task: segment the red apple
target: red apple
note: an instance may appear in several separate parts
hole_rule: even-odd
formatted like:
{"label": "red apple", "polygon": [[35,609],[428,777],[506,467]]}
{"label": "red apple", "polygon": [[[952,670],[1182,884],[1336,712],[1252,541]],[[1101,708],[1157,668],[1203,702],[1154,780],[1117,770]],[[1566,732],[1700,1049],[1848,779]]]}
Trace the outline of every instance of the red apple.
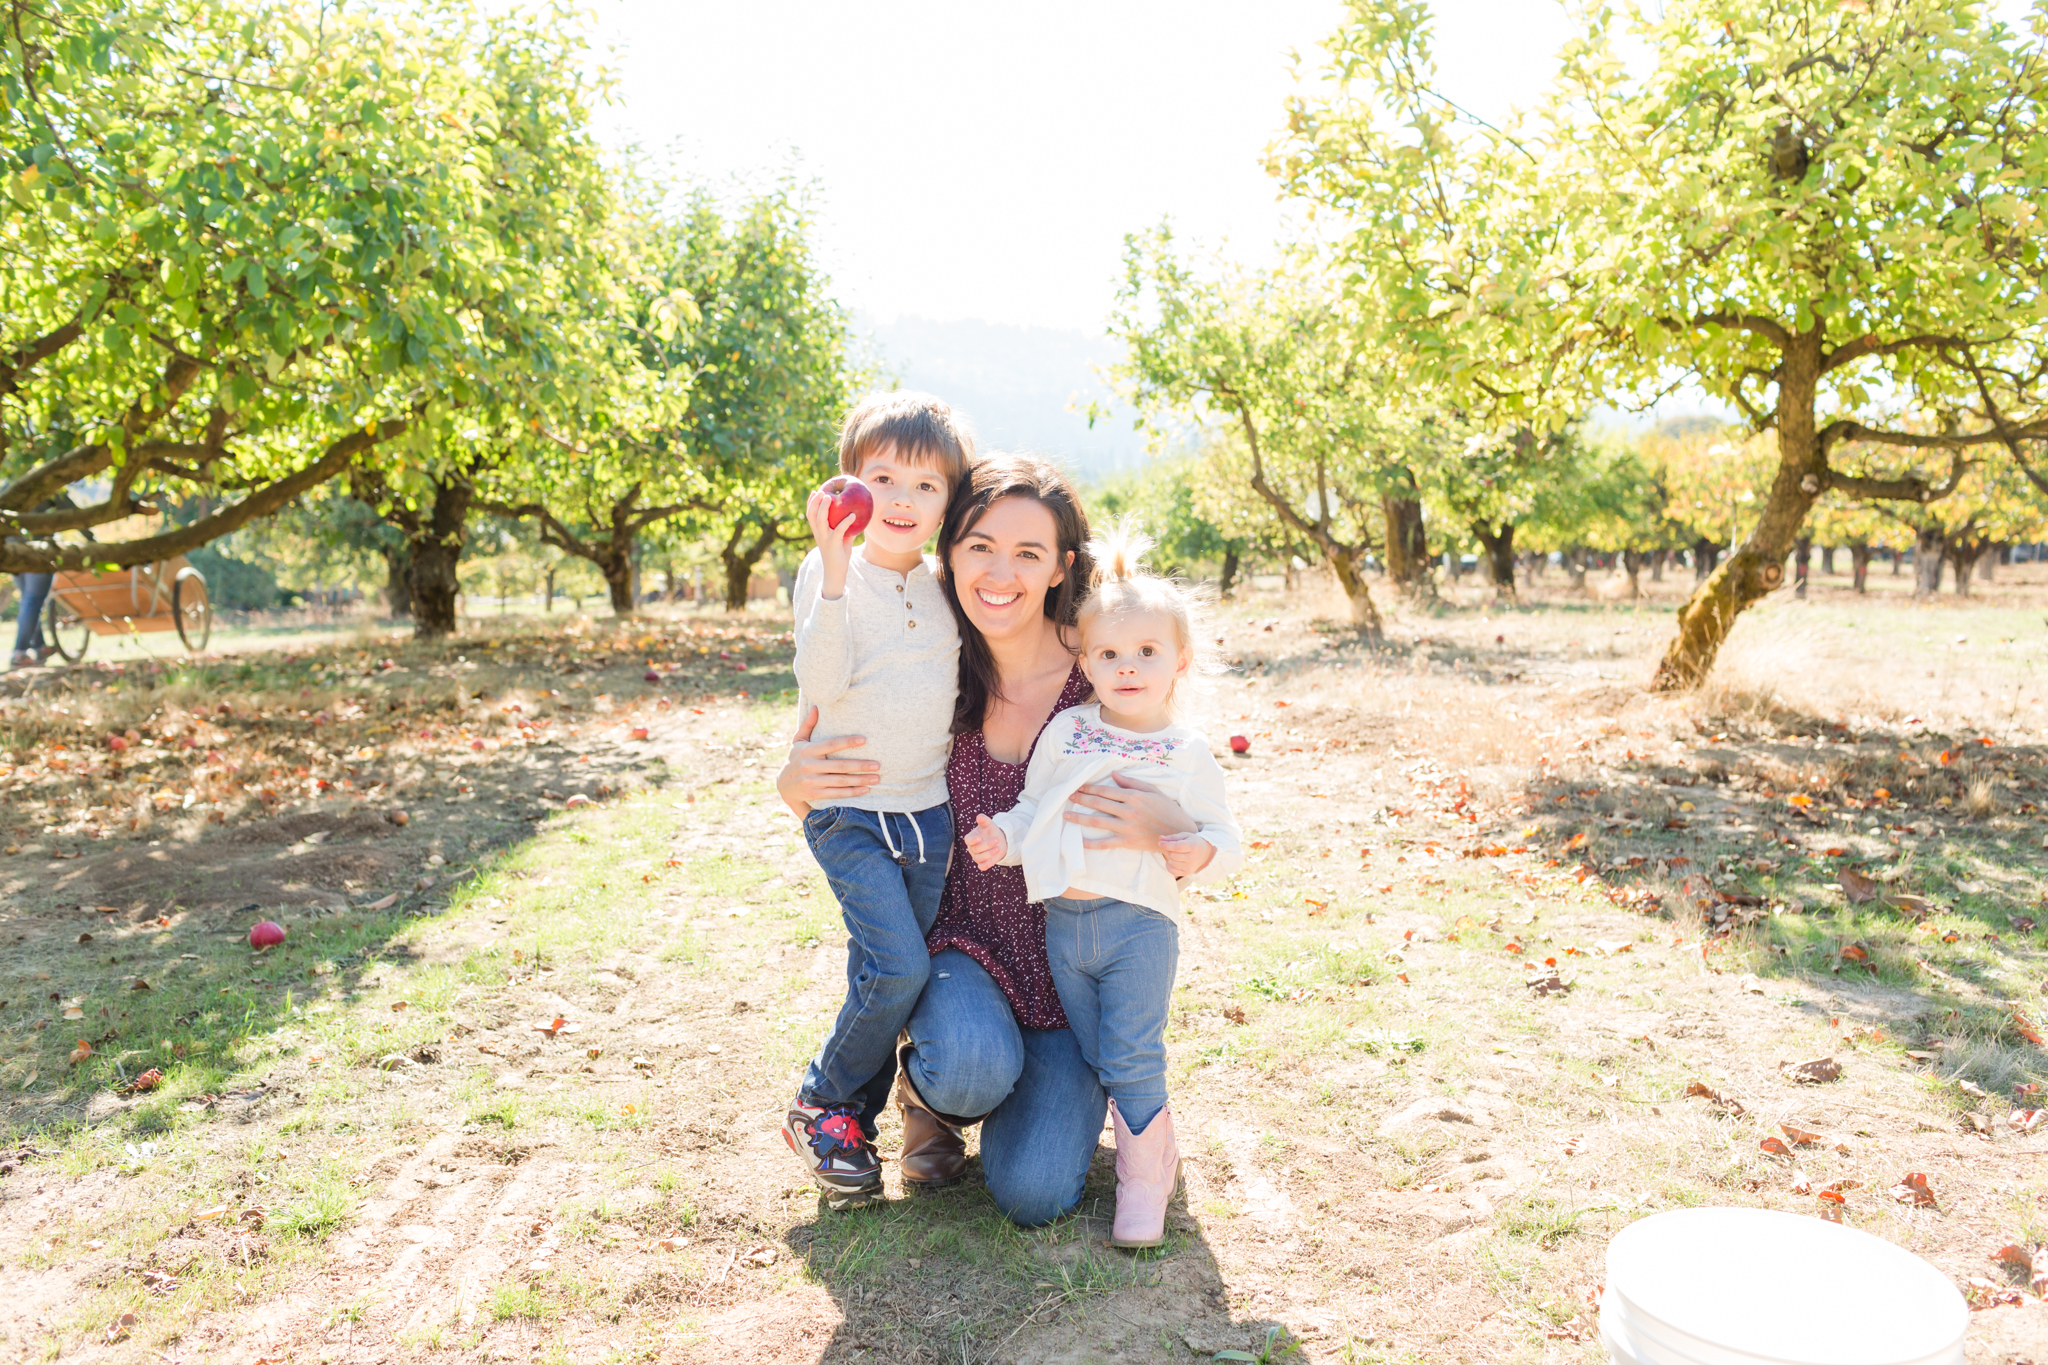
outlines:
{"label": "red apple", "polygon": [[827,525],[837,530],[850,516],[851,524],[847,531],[849,537],[862,533],[870,522],[875,507],[871,491],[857,477],[842,474],[826,481],[819,490],[830,498],[826,517]]}
{"label": "red apple", "polygon": [[276,922],[262,921],[252,927],[248,935],[251,946],[259,951],[283,943],[287,935],[284,927]]}
{"label": "red apple", "polygon": [[1228,742],[1231,751],[1236,754],[1246,754],[1250,751],[1251,745],[1248,737],[1240,734],[1231,736]]}

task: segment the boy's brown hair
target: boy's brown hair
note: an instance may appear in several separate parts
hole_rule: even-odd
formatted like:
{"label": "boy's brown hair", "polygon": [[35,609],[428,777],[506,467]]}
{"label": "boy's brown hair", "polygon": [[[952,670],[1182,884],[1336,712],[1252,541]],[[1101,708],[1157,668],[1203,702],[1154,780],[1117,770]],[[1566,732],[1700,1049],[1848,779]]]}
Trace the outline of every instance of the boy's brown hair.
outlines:
{"label": "boy's brown hair", "polygon": [[879,450],[893,446],[907,461],[936,469],[947,478],[949,492],[960,488],[974,462],[974,441],[964,417],[934,395],[910,391],[876,392],[862,398],[846,416],[841,427],[839,465],[843,473],[857,476],[864,459]]}

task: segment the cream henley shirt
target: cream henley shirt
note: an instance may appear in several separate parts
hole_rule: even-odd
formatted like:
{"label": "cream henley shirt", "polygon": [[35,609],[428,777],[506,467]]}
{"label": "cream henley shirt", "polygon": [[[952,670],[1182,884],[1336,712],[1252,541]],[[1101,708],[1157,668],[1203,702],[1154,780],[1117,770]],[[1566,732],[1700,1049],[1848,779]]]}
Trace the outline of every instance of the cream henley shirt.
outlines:
{"label": "cream henley shirt", "polygon": [[948,801],[945,770],[958,683],[959,636],[956,621],[934,573],[939,563],[931,556],[904,575],[868,563],[863,544],[852,552],[844,595],[834,601],[822,598],[823,560],[815,547],[801,563],[793,593],[799,719],[815,704],[820,711],[815,738],[861,735],[867,743],[841,756],[880,763],[874,787],[864,796],[811,802],[814,807],[848,806],[866,811],[917,812]]}

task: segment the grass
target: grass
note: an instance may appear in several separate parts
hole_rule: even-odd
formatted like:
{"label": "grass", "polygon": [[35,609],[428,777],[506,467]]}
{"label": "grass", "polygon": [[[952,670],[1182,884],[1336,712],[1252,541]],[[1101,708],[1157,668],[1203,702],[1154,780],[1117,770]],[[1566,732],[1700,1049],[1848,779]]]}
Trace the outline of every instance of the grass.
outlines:
{"label": "grass", "polygon": [[[458,853],[477,874],[437,900],[446,913],[289,914],[287,947],[262,957],[178,914],[166,929],[124,911],[84,946],[64,937],[51,984],[114,1040],[76,1069],[45,1005],[1,1011],[0,1089],[38,1180],[71,1182],[80,1202],[0,1265],[90,1277],[174,1241],[192,1211],[262,1207],[271,1256],[247,1271],[198,1273],[168,1300],[119,1277],[82,1298],[57,1335],[74,1347],[135,1305],[161,1344],[215,1307],[264,1302],[293,1274],[319,1286],[321,1320],[361,1341],[580,1359],[615,1338],[623,1355],[714,1350],[722,1313],[772,1343],[774,1304],[884,1356],[979,1360],[1054,1350],[1185,1359],[1186,1343],[1131,1335],[1134,1306],[1238,1333],[1216,1339],[1252,1358],[1540,1360],[1576,1317],[1608,1234],[1645,1213],[1708,1202],[1802,1209],[1789,1175],[1858,1179],[1849,1220],[1926,1254],[1959,1279],[1981,1271],[1982,1240],[2039,1236],[2039,1186],[2027,1141],[1996,1127],[2048,1057],[2024,1033],[2048,1014],[2043,938],[2015,921],[2046,918],[2033,730],[2001,718],[1983,747],[1954,677],[1895,713],[1800,705],[1765,672],[1805,648],[1792,633],[1744,646],[1721,693],[1666,703],[1610,689],[1655,645],[1665,619],[1618,608],[1448,609],[1397,618],[1395,643],[1375,652],[1314,630],[1257,597],[1225,618],[1243,672],[1218,696],[1212,730],[1255,735],[1240,813],[1260,848],[1242,875],[1192,898],[1168,1043],[1190,1188],[1165,1249],[1133,1257],[1099,1245],[1115,1192],[1108,1152],[1099,1153],[1076,1218],[1037,1231],[1011,1227],[973,1182],[845,1215],[823,1215],[768,1126],[838,999],[837,910],[766,783],[788,723],[784,704],[723,700],[687,718],[661,779]],[[397,1204],[428,1228],[477,1186],[531,1190],[532,1212],[504,1221],[509,1270],[464,1322],[434,1258],[419,1263],[434,1315],[411,1322],[330,1256],[335,1234]],[[282,666],[253,657],[199,685],[354,698],[339,651]],[[624,696],[650,652],[605,644],[631,675],[493,684],[497,695]],[[1920,921],[1842,893],[1845,866],[1932,904]],[[1932,1214],[1894,1208],[1884,1191],[1904,1169],[1931,1169],[1942,1203]],[[1843,1141],[1778,1159],[1758,1147],[1783,1119]],[[1829,1055],[1846,1067],[1833,1087],[1793,1087],[1775,1063]],[[447,662],[416,655],[419,706],[456,700]],[[1701,879],[1764,904],[1732,919],[1687,888]],[[158,1092],[110,1103],[109,1089],[147,1062],[165,1071]],[[1381,1132],[1385,1118],[1422,1098],[1463,1115]],[[1944,1155],[1974,1115],[1996,1129],[1962,1164]],[[1993,652],[1981,684],[1999,688],[2034,656]],[[1523,981],[1552,958],[1570,991],[1536,997]],[[1695,1079],[1744,1104],[1740,1117],[1685,1093]],[[95,726],[126,716],[123,692],[92,695]],[[549,1040],[531,1026],[560,1013],[583,1031]],[[460,1247],[482,1247],[468,1217],[447,1218]],[[380,1060],[419,1052],[439,1060],[384,1072]],[[81,722],[39,719],[36,744]]]}

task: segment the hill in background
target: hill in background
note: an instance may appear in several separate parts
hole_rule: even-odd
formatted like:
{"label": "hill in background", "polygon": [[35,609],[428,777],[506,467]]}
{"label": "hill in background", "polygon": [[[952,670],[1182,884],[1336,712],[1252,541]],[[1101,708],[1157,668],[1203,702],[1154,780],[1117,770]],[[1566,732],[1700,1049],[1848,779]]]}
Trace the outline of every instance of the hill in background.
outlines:
{"label": "hill in background", "polygon": [[882,322],[863,316],[856,328],[872,339],[879,363],[905,387],[933,392],[971,417],[980,449],[1023,451],[1052,457],[1085,481],[1138,465],[1145,459],[1145,437],[1131,428],[1131,411],[1118,404],[1112,416],[1091,426],[1075,409],[1109,395],[1095,368],[1119,357],[1117,342],[1081,332],[967,321],[942,322],[908,317]]}

